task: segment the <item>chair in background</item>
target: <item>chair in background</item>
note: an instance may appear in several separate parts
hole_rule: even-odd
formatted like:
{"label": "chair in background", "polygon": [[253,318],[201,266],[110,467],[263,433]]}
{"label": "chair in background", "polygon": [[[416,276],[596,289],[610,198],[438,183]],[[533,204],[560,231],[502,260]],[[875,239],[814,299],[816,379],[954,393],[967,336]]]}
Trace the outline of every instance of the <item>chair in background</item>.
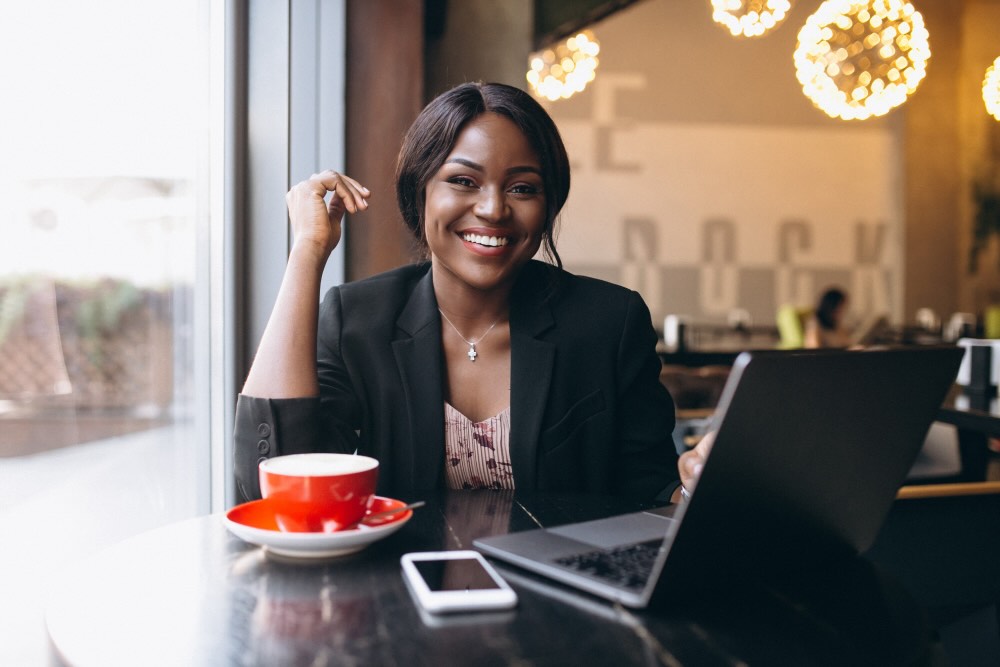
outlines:
{"label": "chair in background", "polygon": [[802,348],[805,343],[805,337],[806,323],[812,313],[812,309],[797,307],[791,304],[785,304],[779,307],[776,316],[776,322],[780,338],[779,349],[793,349]]}
{"label": "chair in background", "polygon": [[1000,339],[1000,305],[990,305],[985,308],[983,317],[984,323],[984,330],[983,334],[985,338],[992,339]]}

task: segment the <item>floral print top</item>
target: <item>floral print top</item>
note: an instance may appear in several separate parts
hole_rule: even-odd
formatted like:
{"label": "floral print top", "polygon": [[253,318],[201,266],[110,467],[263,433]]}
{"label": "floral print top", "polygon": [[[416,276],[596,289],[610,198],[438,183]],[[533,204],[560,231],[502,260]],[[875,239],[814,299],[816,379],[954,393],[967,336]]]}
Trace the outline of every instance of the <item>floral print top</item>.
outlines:
{"label": "floral print top", "polygon": [[510,408],[482,422],[474,423],[445,401],[445,464],[448,489],[513,489],[514,485],[509,446],[510,424]]}

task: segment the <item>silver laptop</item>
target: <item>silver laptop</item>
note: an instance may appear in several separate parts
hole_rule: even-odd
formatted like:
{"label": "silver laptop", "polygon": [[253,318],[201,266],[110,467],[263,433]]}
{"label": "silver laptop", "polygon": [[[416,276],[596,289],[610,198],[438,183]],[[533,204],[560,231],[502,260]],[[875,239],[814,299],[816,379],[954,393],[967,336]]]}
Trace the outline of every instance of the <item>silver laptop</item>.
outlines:
{"label": "silver laptop", "polygon": [[484,554],[631,607],[643,608],[663,598],[685,597],[737,578],[823,564],[870,547],[922,445],[929,428],[957,374],[963,351],[955,346],[873,350],[743,352],[736,360],[714,417],[715,443],[691,500],[676,506],[593,521],[476,539],[474,545]]}

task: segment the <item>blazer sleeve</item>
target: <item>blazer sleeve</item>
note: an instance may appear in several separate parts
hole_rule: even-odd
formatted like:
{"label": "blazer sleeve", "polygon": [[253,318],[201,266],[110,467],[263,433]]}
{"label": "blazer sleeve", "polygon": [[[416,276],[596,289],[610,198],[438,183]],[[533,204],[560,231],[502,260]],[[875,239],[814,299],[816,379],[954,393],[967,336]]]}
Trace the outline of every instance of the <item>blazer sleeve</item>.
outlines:
{"label": "blazer sleeve", "polygon": [[277,455],[317,451],[316,444],[319,440],[317,431],[319,398],[267,399],[240,394],[237,401],[234,435],[234,470],[238,503],[261,498],[257,466],[263,460]]}
{"label": "blazer sleeve", "polygon": [[679,483],[679,475],[677,467],[678,455],[672,439],[675,417],[674,405],[669,393],[659,379],[662,363],[655,349],[656,335],[648,308],[637,292],[630,291],[627,311],[618,350],[619,381],[617,398],[618,408],[618,446],[615,485],[623,494],[666,501]]}
{"label": "blazer sleeve", "polygon": [[258,467],[261,460],[278,455],[314,452],[354,452],[358,447],[358,403],[346,365],[340,353],[341,313],[339,291],[335,287],[326,296],[320,310],[317,357],[320,397],[269,399],[242,395],[238,396],[234,432],[234,462],[237,497],[241,502],[260,498]]}

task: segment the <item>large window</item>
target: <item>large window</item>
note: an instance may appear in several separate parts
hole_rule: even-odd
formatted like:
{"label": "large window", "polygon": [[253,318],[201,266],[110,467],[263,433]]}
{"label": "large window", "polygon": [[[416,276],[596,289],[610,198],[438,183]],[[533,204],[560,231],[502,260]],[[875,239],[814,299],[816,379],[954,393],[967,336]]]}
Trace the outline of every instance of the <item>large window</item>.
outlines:
{"label": "large window", "polygon": [[[287,255],[287,228],[283,197],[290,184],[326,167],[343,168],[344,0],[99,0],[35,0],[0,4],[0,344],[0,628],[0,665],[47,663],[43,606],[65,567],[140,532],[229,506],[233,501],[231,436],[235,397],[275,297]],[[325,287],[342,280],[342,255],[339,248],[323,277]]]}
{"label": "large window", "polygon": [[212,8],[207,1],[136,2],[132,0],[36,0],[0,4],[0,289],[0,587],[0,627],[4,627],[1,664],[46,664],[42,611],[47,588],[64,565],[137,532],[210,510],[211,455],[208,389],[213,362],[210,353],[211,245],[217,162],[210,159],[214,133],[212,103]]}

